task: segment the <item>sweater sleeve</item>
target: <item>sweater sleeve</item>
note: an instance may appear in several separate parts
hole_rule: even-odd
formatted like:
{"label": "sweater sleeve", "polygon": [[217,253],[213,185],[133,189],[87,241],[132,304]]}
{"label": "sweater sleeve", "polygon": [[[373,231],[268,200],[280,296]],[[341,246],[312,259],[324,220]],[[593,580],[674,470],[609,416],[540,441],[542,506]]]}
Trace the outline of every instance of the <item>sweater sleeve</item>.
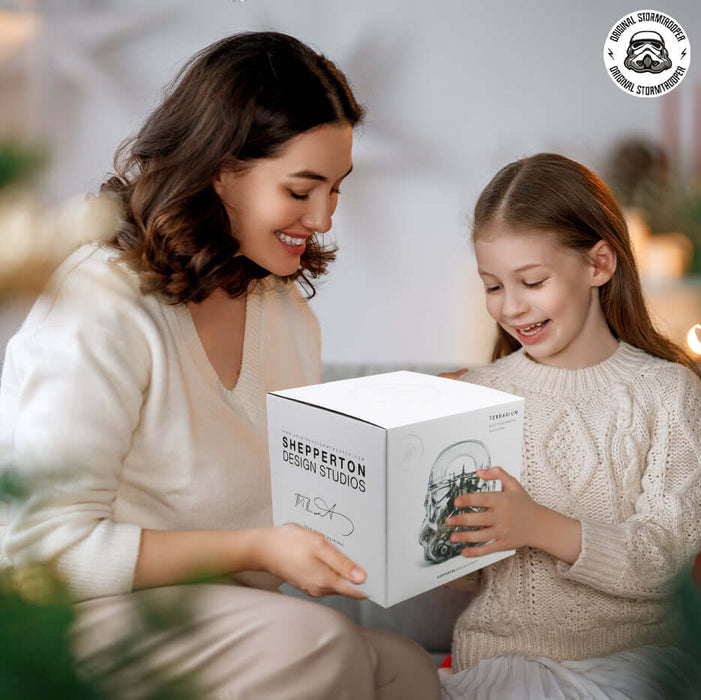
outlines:
{"label": "sweater sleeve", "polygon": [[676,366],[670,391],[664,386],[664,404],[657,413],[651,435],[651,446],[644,458],[644,471],[641,482],[642,489],[635,502],[635,514],[620,523],[609,523],[588,519],[582,520],[582,552],[572,566],[558,561],[559,573],[565,577],[613,595],[635,598],[655,598],[665,596],[672,578],[698,552],[701,541],[701,390],[698,379],[684,368]]}
{"label": "sweater sleeve", "polygon": [[113,505],[119,484],[122,459],[129,448],[137,424],[149,375],[148,347],[138,329],[138,309],[115,271],[102,280],[91,279],[91,275],[77,270],[53,298],[40,300],[23,328],[8,345],[3,373],[1,407],[16,467],[21,473],[34,477],[31,496],[17,508],[6,533],[5,548],[14,565],[49,561],[77,599],[130,592],[140,544],[140,527],[114,521]]}

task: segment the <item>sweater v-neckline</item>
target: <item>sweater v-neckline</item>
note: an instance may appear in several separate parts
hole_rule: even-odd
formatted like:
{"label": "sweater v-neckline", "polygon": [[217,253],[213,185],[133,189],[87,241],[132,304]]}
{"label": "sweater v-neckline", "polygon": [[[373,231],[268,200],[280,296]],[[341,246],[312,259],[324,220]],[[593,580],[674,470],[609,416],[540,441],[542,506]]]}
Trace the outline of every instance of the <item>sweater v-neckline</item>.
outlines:
{"label": "sweater v-neckline", "polygon": [[253,292],[247,295],[245,312],[243,345],[240,371],[235,384],[231,389],[224,385],[209,358],[198,334],[194,320],[187,305],[179,305],[176,310],[180,328],[190,350],[192,358],[201,369],[208,382],[232,409],[241,406],[253,421],[259,412],[256,399],[261,393],[260,385],[261,381],[259,362],[257,360],[260,339],[261,293]]}

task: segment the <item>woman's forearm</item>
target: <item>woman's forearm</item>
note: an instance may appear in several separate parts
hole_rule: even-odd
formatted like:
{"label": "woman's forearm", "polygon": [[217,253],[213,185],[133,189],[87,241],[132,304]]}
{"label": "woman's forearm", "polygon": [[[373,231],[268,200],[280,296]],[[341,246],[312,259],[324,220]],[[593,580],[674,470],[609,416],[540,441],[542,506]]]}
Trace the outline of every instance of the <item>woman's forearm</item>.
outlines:
{"label": "woman's forearm", "polygon": [[134,578],[134,589],[181,583],[202,575],[213,576],[239,571],[262,569],[258,553],[267,528],[230,531],[177,531],[143,530]]}
{"label": "woman's forearm", "polygon": [[265,571],[313,596],[340,594],[360,599],[366,595],[356,587],[366,579],[366,572],[321,535],[289,522],[284,526],[226,531],[171,531],[143,530],[135,572],[133,588],[142,588],[177,584],[201,576],[212,576],[245,571]]}

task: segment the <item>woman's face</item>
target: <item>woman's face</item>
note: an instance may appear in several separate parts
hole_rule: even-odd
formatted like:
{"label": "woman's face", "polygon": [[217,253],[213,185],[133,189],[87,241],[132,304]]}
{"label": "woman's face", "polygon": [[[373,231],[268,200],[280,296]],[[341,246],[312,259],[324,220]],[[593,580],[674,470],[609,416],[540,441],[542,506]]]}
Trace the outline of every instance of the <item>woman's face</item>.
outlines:
{"label": "woman's face", "polygon": [[274,157],[257,160],[243,172],[220,172],[212,183],[228,212],[232,229],[240,245],[240,253],[277,276],[293,275],[297,270],[308,239],[315,233],[326,233],[331,227],[333,214],[337,205],[340,184],[351,171],[352,129],[350,125],[325,124],[298,135],[289,141],[280,154]]}

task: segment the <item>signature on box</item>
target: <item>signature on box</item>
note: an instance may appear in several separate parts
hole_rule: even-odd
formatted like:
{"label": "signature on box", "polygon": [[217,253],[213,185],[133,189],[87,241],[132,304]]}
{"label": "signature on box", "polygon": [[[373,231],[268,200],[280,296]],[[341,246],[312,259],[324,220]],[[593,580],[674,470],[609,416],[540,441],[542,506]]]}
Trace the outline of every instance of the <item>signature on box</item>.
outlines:
{"label": "signature on box", "polygon": [[354,524],[348,516],[336,510],[336,504],[329,506],[322,497],[312,497],[297,493],[295,495],[295,507],[302,508],[309,514],[322,518],[328,518],[329,521],[344,529],[346,531],[338,533],[343,536],[348,536],[352,534],[354,530]]}

